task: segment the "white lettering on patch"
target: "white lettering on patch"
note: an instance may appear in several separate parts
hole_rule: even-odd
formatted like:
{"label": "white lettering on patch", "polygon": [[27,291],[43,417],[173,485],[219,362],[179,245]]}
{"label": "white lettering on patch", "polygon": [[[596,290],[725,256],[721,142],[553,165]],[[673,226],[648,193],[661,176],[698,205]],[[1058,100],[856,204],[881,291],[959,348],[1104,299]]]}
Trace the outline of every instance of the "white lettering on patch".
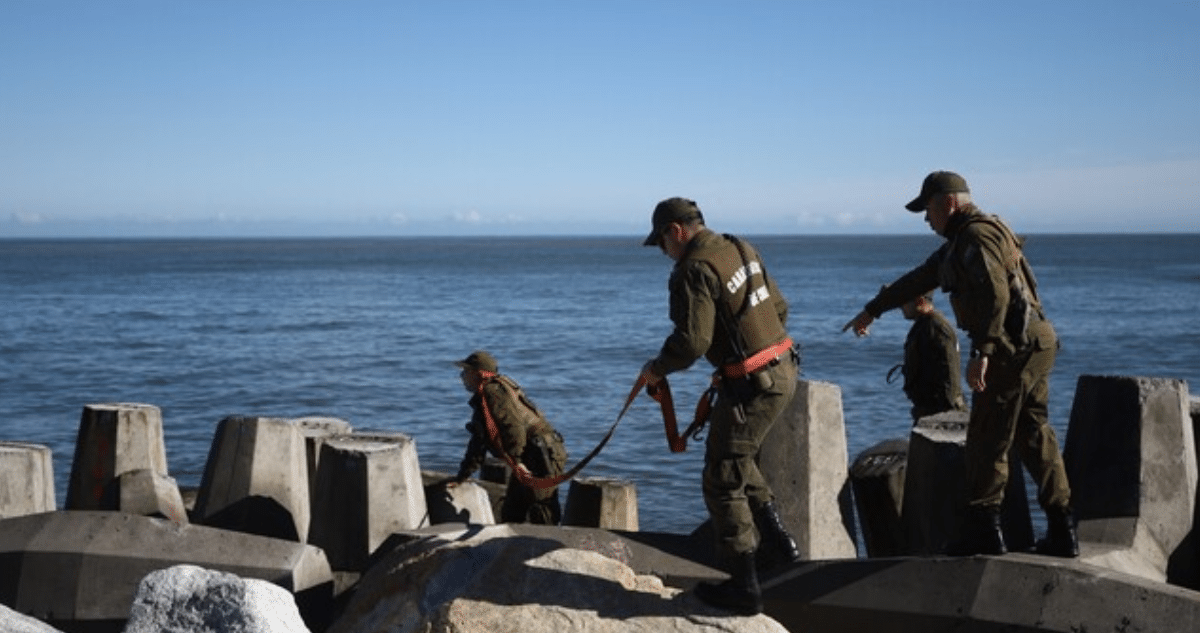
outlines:
{"label": "white lettering on patch", "polygon": [[752,261],[737,270],[726,284],[727,290],[732,294],[737,292],[746,282],[751,277],[762,272],[760,263],[756,261]]}
{"label": "white lettering on patch", "polygon": [[751,307],[758,305],[769,298],[770,296],[769,292],[766,286],[763,286],[754,291],[751,295],[750,302]]}

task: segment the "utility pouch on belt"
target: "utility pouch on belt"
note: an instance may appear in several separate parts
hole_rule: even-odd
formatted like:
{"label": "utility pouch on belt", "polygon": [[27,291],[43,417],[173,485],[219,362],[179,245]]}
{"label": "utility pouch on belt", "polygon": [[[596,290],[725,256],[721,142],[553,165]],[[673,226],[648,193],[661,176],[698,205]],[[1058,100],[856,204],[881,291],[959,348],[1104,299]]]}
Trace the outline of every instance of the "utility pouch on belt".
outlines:
{"label": "utility pouch on belt", "polygon": [[1012,299],[1008,307],[1003,326],[1015,349],[1019,351],[1027,349],[1030,343],[1028,335],[1028,327],[1033,318],[1033,307],[1025,297],[1020,284],[1012,284],[1010,291]]}
{"label": "utility pouch on belt", "polygon": [[565,467],[567,459],[565,448],[565,443],[560,434],[556,430],[551,434],[538,434],[530,440],[538,452],[542,460],[542,465],[545,469],[541,475],[558,473]]}
{"label": "utility pouch on belt", "polygon": [[759,392],[770,390],[774,385],[774,380],[768,371],[763,370],[754,373],[750,376],[753,380]]}
{"label": "utility pouch on belt", "polygon": [[723,378],[720,383],[720,394],[722,398],[727,398],[731,405],[734,422],[739,425],[745,423],[745,418],[743,404],[752,400],[758,391],[758,384],[751,375],[741,378]]}

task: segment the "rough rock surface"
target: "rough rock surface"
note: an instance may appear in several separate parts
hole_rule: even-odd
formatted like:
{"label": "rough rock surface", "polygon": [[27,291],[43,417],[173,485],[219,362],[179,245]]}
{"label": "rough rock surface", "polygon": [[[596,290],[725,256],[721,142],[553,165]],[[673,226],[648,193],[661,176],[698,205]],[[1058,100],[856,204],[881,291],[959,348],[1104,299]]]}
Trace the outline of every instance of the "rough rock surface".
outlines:
{"label": "rough rock surface", "polygon": [[140,583],[124,633],[310,633],[300,615],[292,594],[281,587],[265,581],[241,578],[235,575],[188,565],[179,565],[148,574]]}
{"label": "rough rock surface", "polygon": [[787,630],[768,616],[736,617],[700,603],[692,593],[665,586],[658,577],[636,574],[629,566],[595,552],[561,547],[559,543],[530,537],[491,538],[485,533],[453,543],[432,540],[417,547],[398,550],[368,571],[342,617],[330,629],[330,633],[444,633],[470,631],[541,633],[721,632],[782,633]]}
{"label": "rough rock surface", "polygon": [[15,611],[0,603],[0,632],[5,633],[61,633],[59,630],[38,620]]}

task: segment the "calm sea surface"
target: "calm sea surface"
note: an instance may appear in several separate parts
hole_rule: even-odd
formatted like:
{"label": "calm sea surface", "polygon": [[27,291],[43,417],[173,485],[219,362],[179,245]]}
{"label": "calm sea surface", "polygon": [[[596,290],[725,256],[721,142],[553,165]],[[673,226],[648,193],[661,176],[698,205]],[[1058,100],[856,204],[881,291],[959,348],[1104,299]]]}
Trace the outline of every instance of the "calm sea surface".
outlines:
{"label": "calm sea surface", "polygon": [[[230,414],[294,417],[318,414],[346,419],[357,429],[399,431],[415,438],[422,468],[453,472],[466,444],[467,399],[451,361],[481,347],[496,353],[503,372],[517,378],[563,433],[574,462],[592,448],[611,424],[643,362],[654,355],[669,329],[666,288],[671,261],[631,238],[442,238],[290,240],[0,240],[0,440],[40,443],[53,448],[59,505],[64,502],[80,413],[87,403],[141,402],[162,408],[170,473],[183,486],[198,485],[217,422]],[[1052,383],[1052,418],[1061,438],[1065,437],[1076,380],[1082,374],[1157,376],[1200,382],[1200,235],[1071,236],[1031,235],[1026,243],[1048,313],[1063,343]],[[908,435],[908,405],[898,384],[886,384],[885,374],[901,357],[907,322],[895,311],[884,316],[865,340],[839,331],[880,286],[922,261],[940,242],[934,235],[875,237],[776,236],[752,238],[791,305],[790,330],[803,347],[803,377],[841,386],[850,459],[879,441]],[[638,486],[642,530],[688,532],[706,517],[698,489],[703,447],[669,454],[655,403],[643,396],[584,475],[632,479]],[[681,416],[686,418],[709,376],[703,361],[671,379]],[[948,313],[947,301],[939,293],[936,306]]]}

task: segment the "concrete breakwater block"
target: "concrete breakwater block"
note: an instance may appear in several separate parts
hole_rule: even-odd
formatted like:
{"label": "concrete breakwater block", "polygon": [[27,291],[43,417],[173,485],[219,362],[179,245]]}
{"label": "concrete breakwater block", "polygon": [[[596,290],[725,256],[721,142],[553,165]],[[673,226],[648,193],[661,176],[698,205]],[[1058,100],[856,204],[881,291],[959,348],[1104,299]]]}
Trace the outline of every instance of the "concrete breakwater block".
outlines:
{"label": "concrete breakwater block", "polygon": [[319,468],[320,449],[326,439],[333,436],[349,434],[354,430],[349,422],[339,418],[322,416],[305,416],[288,420],[298,428],[305,442],[305,449],[309,487],[310,500],[316,497],[316,479]]}
{"label": "concrete breakwater block", "polygon": [[867,555],[873,557],[897,556],[909,553],[905,529],[902,520],[904,488],[909,440],[904,437],[881,442],[863,451],[855,460],[851,467],[850,472],[857,514]]}
{"label": "concrete breakwater block", "polygon": [[[957,535],[967,502],[964,451],[969,414],[965,412],[949,411],[918,419],[910,433],[902,518],[907,538],[908,554],[923,555],[941,555]],[[1034,543],[1032,522],[1022,465],[1014,449],[1009,456],[1009,476],[1001,509],[1001,525],[1006,544],[1011,551],[1027,551]]]}
{"label": "concrete breakwater block", "polygon": [[451,523],[478,525],[492,525],[496,523],[492,504],[489,493],[482,484],[470,481],[451,486],[445,480],[425,485],[426,501],[431,525]]}
{"label": "concrete breakwater block", "polygon": [[314,546],[194,525],[183,526],[165,520],[113,512],[65,511],[0,520],[0,570],[0,602],[64,630],[121,630],[141,580],[151,572],[178,564],[189,564],[271,582],[295,593],[302,610],[318,610],[331,601],[332,575],[323,551]]}
{"label": "concrete breakwater block", "polygon": [[1081,542],[1109,546],[1108,550],[1097,548],[1098,556],[1083,555],[1087,562],[1145,576],[1155,580],[1167,580],[1169,575],[1193,579],[1197,576],[1195,553],[1182,546],[1192,530],[1196,510],[1197,476],[1196,448],[1186,382],[1176,379],[1084,375],[1078,378],[1064,455]]}
{"label": "concrete breakwater block", "polygon": [[16,442],[0,442],[0,519],[10,517],[54,511],[56,507],[52,453],[51,448],[40,445]]}
{"label": "concrete breakwater block", "polygon": [[106,489],[105,495],[107,499],[112,499],[104,505],[125,513],[164,518],[177,523],[188,523],[189,519],[179,487],[173,478],[148,470],[143,469],[124,473],[112,481]]}
{"label": "concrete breakwater block", "polygon": [[197,494],[193,516],[195,522],[214,527],[303,542],[307,540],[311,516],[305,440],[297,426],[286,419],[242,416],[231,416],[220,420],[207,460],[200,487]]}
{"label": "concrete breakwater block", "polygon": [[322,444],[310,542],[325,549],[334,570],[360,571],[371,553],[393,532],[421,527],[428,524],[424,487],[419,467],[415,442],[408,436],[398,433],[353,434],[329,437]]}
{"label": "concrete breakwater block", "polygon": [[[472,523],[489,525],[497,523],[494,517],[499,516],[507,488],[507,484],[494,482],[483,479],[469,479],[465,482],[483,490],[486,495],[486,503],[490,505],[490,514],[484,514],[482,509],[478,515],[471,509],[471,517],[479,516],[480,520],[459,516],[444,516],[437,507],[441,502],[436,498],[439,493],[453,478],[452,474],[444,472],[423,470],[421,474],[425,487],[427,505],[430,509],[430,524],[445,523]],[[456,515],[461,509],[456,510],[451,507],[450,512]],[[483,520],[488,516],[493,517],[489,520]],[[460,499],[453,503],[465,502]],[[471,492],[472,497],[477,493]]]}
{"label": "concrete breakwater block", "polygon": [[840,387],[832,383],[798,380],[795,394],[764,440],[759,457],[760,468],[776,496],[776,504],[783,522],[795,538],[802,556],[806,560],[857,556],[854,532],[854,514],[849,473],[849,462]]}
{"label": "concrete breakwater block", "polygon": [[164,475],[168,472],[160,409],[154,405],[130,403],[85,404],[76,439],[75,453],[69,480],[65,507],[69,510],[116,510],[111,505],[112,499],[105,496],[105,489],[115,479],[125,473],[138,470],[147,470]]}
{"label": "concrete breakwater block", "polygon": [[638,531],[638,506],[636,486],[632,481],[606,478],[576,478],[571,481],[563,514],[563,525],[604,528],[626,531]]}
{"label": "concrete breakwater block", "polygon": [[930,558],[899,558],[805,563],[763,582],[765,612],[792,631],[869,631],[873,633],[926,633],[968,631],[973,633],[1118,631],[1179,632],[1200,630],[1200,593],[1069,560],[1023,554],[1010,554],[998,557]]}

